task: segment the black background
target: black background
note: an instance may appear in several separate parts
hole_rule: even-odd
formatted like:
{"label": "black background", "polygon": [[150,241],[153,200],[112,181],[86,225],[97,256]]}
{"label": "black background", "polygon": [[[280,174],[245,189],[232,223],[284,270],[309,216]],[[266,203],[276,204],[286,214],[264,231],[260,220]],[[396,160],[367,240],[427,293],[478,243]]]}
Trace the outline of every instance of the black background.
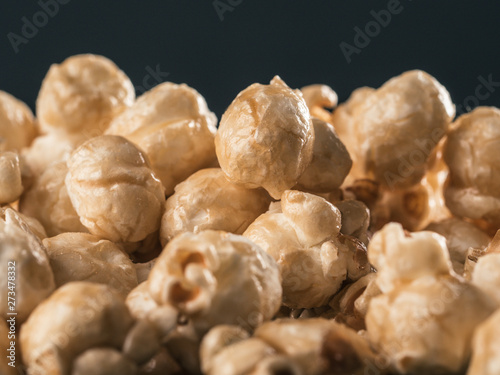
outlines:
{"label": "black background", "polygon": [[[298,87],[312,83],[326,83],[334,88],[343,102],[355,88],[363,85],[378,87],[389,78],[406,70],[418,68],[429,72],[448,88],[456,104],[475,104],[466,97],[474,95],[481,76],[500,82],[500,1],[416,0],[400,0],[402,11],[391,19],[359,54],[353,54],[351,63],[347,62],[339,46],[342,41],[354,45],[355,27],[363,29],[373,18],[372,12],[387,9],[389,1],[347,0],[343,1],[243,0],[219,0],[226,4],[234,4],[221,20],[215,9],[213,0],[146,0],[138,1],[67,0],[39,31],[15,52],[8,38],[9,32],[22,36],[23,16],[30,20],[42,9],[37,1],[0,0],[0,88],[25,101],[33,109],[41,82],[51,63],[60,62],[70,55],[82,53],[93,53],[107,56],[129,75],[135,85],[141,85],[148,67],[170,73],[167,80],[190,84],[205,96],[210,107],[219,117],[239,91],[254,82],[267,82],[277,73],[291,86]],[[486,99],[478,101],[480,105],[500,105],[500,88]]]}

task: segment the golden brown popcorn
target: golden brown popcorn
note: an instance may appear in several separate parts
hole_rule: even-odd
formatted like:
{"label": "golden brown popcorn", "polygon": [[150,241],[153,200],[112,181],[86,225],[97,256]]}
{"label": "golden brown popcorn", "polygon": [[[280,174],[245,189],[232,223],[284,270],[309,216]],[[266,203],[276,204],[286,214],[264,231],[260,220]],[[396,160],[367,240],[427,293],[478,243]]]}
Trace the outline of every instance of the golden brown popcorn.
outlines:
{"label": "golden brown popcorn", "polygon": [[473,351],[467,375],[495,375],[500,373],[500,356],[497,354],[500,353],[500,310],[497,310],[494,314],[481,324],[475,331],[473,339]]}
{"label": "golden brown popcorn", "polygon": [[[500,108],[480,107],[450,123],[456,112],[447,90],[429,74],[415,69],[393,78],[377,89],[360,87],[337,109],[337,94],[328,86],[319,84],[292,91],[277,75],[268,85],[254,84],[239,93],[224,114],[217,132],[217,119],[200,93],[185,84],[162,83],[136,99],[131,81],[114,63],[98,55],[77,55],[51,67],[44,80],[36,103],[42,135],[38,136],[38,124],[27,105],[0,90],[0,262],[7,267],[0,274],[0,350],[9,354],[7,315],[13,309],[8,300],[15,271],[17,325],[20,335],[17,362],[23,361],[28,375],[177,375],[181,373],[216,375],[288,375],[464,373],[470,359],[468,375],[499,374],[500,232],[490,240],[500,225],[500,157],[496,156],[500,138]],[[5,355],[0,361],[0,374],[14,375]]]}
{"label": "golden brown popcorn", "polygon": [[136,375],[139,367],[131,360],[117,350],[112,348],[98,348],[96,349],[88,349],[81,354],[75,359],[71,375],[86,375],[90,374],[97,375]]}
{"label": "golden brown popcorn", "polygon": [[25,221],[12,208],[7,208],[2,213],[0,220],[0,264],[4,265],[4,271],[0,272],[0,315],[6,319],[9,312],[17,312],[16,319],[18,323],[24,322],[35,307],[55,290],[54,277],[46,251],[41,241],[33,232]]}
{"label": "golden brown popcorn", "polygon": [[290,190],[283,193],[280,207],[274,208],[262,215],[247,228],[243,235],[261,247],[276,260],[279,266],[283,282],[283,304],[292,308],[309,308],[323,306],[339,289],[346,277],[355,280],[369,272],[370,268],[366,256],[366,250],[361,242],[352,237],[340,235],[341,213],[336,207],[321,197],[306,193]]}
{"label": "golden brown popcorn", "polygon": [[197,234],[189,233],[181,234],[169,242],[159,257],[150,274],[147,282],[151,296],[158,305],[172,305],[192,321],[197,332],[203,333],[217,324],[235,324],[255,327],[274,316],[281,304],[282,287],[278,269],[275,261],[259,247],[244,237],[220,231],[207,230]]}
{"label": "golden brown popcorn", "polygon": [[166,344],[171,337],[179,332],[183,327],[178,324],[181,319],[179,312],[176,308],[168,304],[160,305],[152,298],[149,292],[149,286],[147,282],[142,282],[128,294],[125,302],[132,316],[139,321],[147,322],[155,331],[156,335],[163,344]]}
{"label": "golden brown popcorn", "polygon": [[19,208],[22,213],[35,218],[39,220],[46,230],[48,235],[52,237],[65,232],[88,232],[87,228],[81,223],[79,217],[72,204],[65,184],[65,180],[68,170],[66,162],[62,161],[51,165],[36,179],[34,185],[27,191],[23,195],[20,201]]}
{"label": "golden brown popcorn", "polygon": [[162,219],[160,234],[163,246],[179,233],[190,232],[197,233],[206,229],[220,230],[241,235],[245,230],[258,216],[266,211],[271,200],[265,189],[247,189],[228,180],[220,168],[201,169],[183,182],[176,186],[174,194],[167,199],[165,212]]}
{"label": "golden brown popcorn", "polygon": [[70,375],[77,357],[88,349],[104,347],[120,349],[127,337],[127,333],[134,323],[121,296],[111,287],[101,284],[85,282],[71,282],[57,289],[52,295],[36,308],[28,320],[22,327],[20,333],[20,342],[24,361],[28,369],[28,374],[53,374]]}
{"label": "golden brown popcorn", "polygon": [[26,224],[35,236],[42,240],[47,237],[46,231],[40,222],[36,219],[30,216],[25,215],[17,211],[10,205],[6,205],[0,208],[0,218],[6,220],[7,214],[17,225],[22,227],[23,223]]}
{"label": "golden brown popcorn", "polygon": [[[417,231],[427,224],[433,216],[432,208],[434,207],[433,193],[430,186],[426,182],[425,179],[408,188],[404,189],[386,189],[381,191],[382,195],[380,200],[372,210],[375,219],[381,209],[383,211],[389,210],[388,222],[393,221],[401,223],[405,229],[412,231]],[[383,222],[383,218],[378,218],[379,227]],[[373,227],[374,231],[380,229]]]}
{"label": "golden brown popcorn", "polygon": [[213,361],[217,355],[219,353],[226,347],[235,343],[248,339],[251,335],[240,326],[223,324],[213,327],[204,337],[200,349],[200,358],[203,372],[209,374],[214,366]]}
{"label": "golden brown popcorn", "polygon": [[81,133],[67,134],[59,131],[42,135],[36,138],[35,139],[29,148],[23,150],[22,155],[27,166],[36,179],[47,170],[51,165],[68,159],[73,151],[87,139]]}
{"label": "golden brown popcorn", "polygon": [[444,150],[444,159],[450,170],[449,176],[445,190],[446,205],[454,215],[477,220],[483,220],[496,230],[500,225],[500,180],[499,176],[500,170],[500,160],[498,149],[500,142],[500,109],[493,107],[479,107],[471,112],[461,116],[453,123],[451,131],[448,135]]}
{"label": "golden brown popcorn", "polygon": [[472,334],[475,328],[495,310],[495,306],[486,296],[473,286],[453,277],[442,277],[437,280],[423,277],[416,280],[407,286],[379,296],[371,300],[366,319],[366,324],[370,339],[384,352],[394,369],[403,374],[438,372],[449,372],[454,373],[464,369],[470,355]]}
{"label": "golden brown popcorn", "polygon": [[176,185],[184,180],[197,170],[211,166],[216,159],[214,142],[217,120],[215,114],[208,109],[205,99],[194,89],[184,84],[177,85],[168,81],[155,87],[138,98],[136,102],[113,120],[108,129],[107,134],[121,135],[138,145],[148,156],[154,171],[163,184],[166,190],[166,195],[171,195]]}
{"label": "golden brown popcorn", "polygon": [[256,374],[253,371],[258,364],[262,362],[264,358],[276,353],[273,348],[261,340],[256,338],[248,338],[248,339],[233,343],[227,347],[221,350],[211,357],[203,364],[203,372],[208,375],[245,375]]}
{"label": "golden brown popcorn", "polygon": [[471,282],[484,292],[487,295],[500,306],[500,275],[499,271],[500,263],[500,230],[498,230],[495,236],[485,249],[470,248],[467,255],[470,261],[467,265],[469,266],[467,270],[470,276]]}
{"label": "golden brown popcorn", "polygon": [[370,210],[370,231],[377,231],[386,224],[392,221],[400,222],[405,229],[412,231],[422,230],[425,226],[434,221],[438,221],[450,218],[451,214],[444,204],[443,187],[448,171],[439,153],[435,150],[429,167],[423,179],[410,187],[402,188],[387,188],[373,180],[367,179],[358,179],[352,180],[344,187],[346,196],[360,200],[367,205]]}
{"label": "golden brown popcorn", "polygon": [[111,61],[103,56],[85,54],[69,57],[60,64],[53,64],[44,79],[36,102],[37,116],[42,129],[46,132],[60,131],[83,134],[87,138],[98,136],[104,132],[113,118],[125,108],[133,104],[135,97],[135,90],[129,78]]}
{"label": "golden brown popcorn", "polygon": [[433,232],[421,232],[409,233],[404,231],[401,225],[397,223],[389,223],[374,235],[368,247],[368,254],[370,262],[377,270],[377,284],[384,293],[389,292],[412,280],[429,276],[446,276],[450,274],[451,270],[450,256],[446,246],[445,238]]}
{"label": "golden brown popcorn", "polygon": [[290,89],[277,75],[269,85],[254,84],[239,93],[222,117],[215,139],[215,143],[218,161],[225,174],[233,181],[249,188],[264,187],[274,199],[279,199],[284,190],[293,188],[311,160],[313,154],[314,132],[309,111],[300,91]]}
{"label": "golden brown popcorn", "polygon": [[339,105],[334,111],[331,116],[331,120],[326,121],[333,125],[340,139],[346,147],[353,162],[353,166],[347,180],[349,180],[364,178],[362,163],[363,162],[358,160],[359,145],[358,145],[355,125],[355,121],[358,115],[358,112],[362,110],[362,105],[375,90],[375,89],[368,87],[362,87],[353,91],[347,101]]}
{"label": "golden brown popcorn", "polygon": [[440,140],[444,136],[455,113],[455,109],[445,88],[433,77],[422,71],[408,71],[388,81],[377,90],[364,89],[353,98],[351,103],[332,119],[334,126],[346,130],[348,139],[343,139],[344,132],[339,129],[339,135],[350,151],[355,164],[354,171],[361,174],[355,178],[370,178],[387,187],[408,187],[419,182],[425,174],[429,157]]}
{"label": "golden brown popcorn", "polygon": [[107,240],[103,240],[98,237],[84,233],[71,233],[67,232],[51,238],[44,239],[43,243],[47,251],[57,287],[72,281],[87,281],[109,285],[114,288],[124,297],[138,284],[136,271],[128,255],[122,252],[117,245]]}
{"label": "golden brown popcorn", "polygon": [[0,204],[5,204],[14,202],[19,198],[23,191],[21,171],[19,156],[13,152],[0,152]]}
{"label": "golden brown popcorn", "polygon": [[308,191],[324,193],[332,191],[340,187],[348,174],[352,165],[352,161],[344,145],[338,137],[332,125],[313,117],[312,121],[315,137],[313,145],[313,155],[312,160],[298,180],[297,188]]}
{"label": "golden brown popcorn", "polygon": [[[299,320],[283,319],[267,322],[257,329],[254,335],[275,348],[278,352],[282,353],[291,361],[296,363],[304,374],[315,374],[320,369],[328,373],[343,373],[364,374],[367,368],[373,366],[376,357],[367,339],[349,328],[330,320],[315,318],[316,319]],[[384,369],[379,369],[380,373],[385,373]]]}
{"label": "golden brown popcorn", "polygon": [[366,324],[369,337],[375,346],[384,354],[391,368],[399,373],[406,374],[425,372],[457,372],[463,370],[469,358],[471,347],[471,338],[475,328],[495,310],[496,306],[480,289],[459,277],[453,272],[444,237],[432,232],[405,233],[400,225],[392,223],[387,225],[374,235],[368,249],[369,259],[378,270],[376,281],[383,293],[371,299],[366,318]]}
{"label": "golden brown popcorn", "polygon": [[437,222],[433,222],[426,227],[426,230],[435,232],[445,237],[450,256],[455,272],[460,275],[463,275],[465,262],[466,262],[467,252],[470,247],[478,249],[483,249],[489,244],[490,238],[487,234],[472,224],[458,218],[450,218]]}
{"label": "golden brown popcorn", "polygon": [[[207,375],[253,375],[290,374],[299,375],[332,374],[350,374],[361,375],[375,365],[376,355],[371,349],[367,340],[352,330],[333,321],[319,318],[302,320],[280,319],[265,323],[257,329],[252,337],[233,326],[219,326],[212,329],[203,339],[200,350],[202,363],[202,368]],[[378,373],[385,373],[384,369],[379,369]]]}
{"label": "golden brown popcorn", "polygon": [[131,290],[127,296],[126,301],[127,306],[133,317],[137,319],[146,319],[148,315],[151,311],[155,309],[159,306],[149,293],[149,285],[145,282],[141,282],[138,286]]}
{"label": "golden brown popcorn", "polygon": [[338,97],[335,91],[329,86],[322,84],[311,84],[300,89],[300,90],[309,109],[312,116],[322,120],[326,122],[330,122],[331,112],[330,112],[324,108],[330,109],[336,107],[338,102]]}
{"label": "golden brown popcorn", "polygon": [[37,135],[38,131],[35,120],[31,111],[27,105],[6,92],[0,90],[0,151],[13,151],[20,152],[23,148],[28,147]]}
{"label": "golden brown popcorn", "polygon": [[93,138],[81,145],[72,155],[68,162],[68,172],[66,178],[66,185],[70,199],[84,226],[88,229],[90,233],[115,242],[135,242],[143,240],[150,234],[158,230],[165,201],[163,187],[150,168],[145,154],[129,141],[122,137],[106,135]]}
{"label": "golden brown popcorn", "polygon": [[16,333],[15,335],[16,328],[15,323],[8,322],[8,325],[3,318],[0,321],[0,348],[2,355],[0,358],[0,373],[3,375],[18,375],[17,369],[13,366],[8,364],[14,362],[14,366],[18,364],[18,358],[16,358],[16,346],[11,346],[11,342],[15,343]]}

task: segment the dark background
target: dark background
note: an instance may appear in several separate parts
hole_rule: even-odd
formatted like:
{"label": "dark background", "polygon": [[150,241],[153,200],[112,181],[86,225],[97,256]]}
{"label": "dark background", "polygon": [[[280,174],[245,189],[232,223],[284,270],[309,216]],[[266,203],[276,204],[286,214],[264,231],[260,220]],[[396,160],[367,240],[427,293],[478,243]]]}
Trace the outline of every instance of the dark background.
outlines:
{"label": "dark background", "polygon": [[495,89],[487,99],[475,100],[469,98],[480,84],[479,76],[500,82],[500,1],[416,0],[400,0],[402,10],[357,54],[351,55],[352,61],[348,63],[339,46],[342,41],[354,46],[355,27],[362,29],[374,19],[373,12],[388,8],[389,1],[348,0],[343,1],[243,0],[220,0],[217,4],[227,4],[231,9],[224,12],[221,18],[215,9],[213,0],[146,0],[138,1],[64,0],[55,15],[47,17],[48,22],[15,51],[8,37],[11,32],[22,37],[23,17],[30,21],[42,8],[38,1],[0,0],[0,88],[25,101],[33,109],[41,82],[51,63],[60,62],[70,55],[85,53],[102,54],[111,59],[128,74],[136,86],[141,85],[149,67],[169,73],[167,80],[179,83],[184,82],[195,88],[205,96],[210,107],[219,117],[239,91],[254,82],[267,82],[277,73],[291,86],[298,87],[312,83],[326,83],[334,88],[343,102],[355,88],[363,85],[378,87],[389,78],[406,70],[418,68],[428,71],[447,87],[457,105],[500,105],[500,89]]}

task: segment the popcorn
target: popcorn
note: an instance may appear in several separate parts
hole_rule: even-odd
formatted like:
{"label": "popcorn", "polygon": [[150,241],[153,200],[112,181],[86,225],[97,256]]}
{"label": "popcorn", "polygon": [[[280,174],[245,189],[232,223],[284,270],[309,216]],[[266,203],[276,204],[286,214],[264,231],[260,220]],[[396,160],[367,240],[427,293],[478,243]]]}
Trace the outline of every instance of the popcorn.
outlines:
{"label": "popcorn", "polygon": [[341,285],[347,277],[357,279],[370,271],[366,258],[356,256],[357,249],[355,240],[340,236],[341,220],[340,211],[333,205],[321,197],[306,193],[290,190],[283,193],[281,201],[281,207],[275,211],[271,210],[257,218],[247,229],[243,235],[260,246],[275,259],[279,266],[283,283],[283,303],[287,306],[293,308],[305,308],[318,307],[326,304],[331,297],[339,290]]}
{"label": "popcorn", "polygon": [[11,152],[0,152],[0,204],[12,203],[20,197],[23,191],[21,169],[18,154]]}
{"label": "popcorn", "polygon": [[83,225],[93,234],[105,239],[117,242],[137,242],[142,240],[152,233],[159,229],[161,217],[165,202],[163,187],[151,169],[148,161],[143,152],[125,138],[118,136],[105,135],[93,138],[83,144],[75,151],[67,162],[68,172],[65,178],[66,187],[72,203]]}
{"label": "popcorn", "polygon": [[461,116],[453,123],[444,148],[444,159],[449,168],[450,172],[445,190],[446,205],[455,216],[464,217],[476,220],[482,220],[489,224],[496,230],[500,224],[500,196],[498,192],[500,185],[500,179],[498,179],[498,164],[499,160],[497,152],[500,132],[500,110],[493,107],[478,107],[470,113]]}
{"label": "popcorn", "polygon": [[28,147],[38,134],[38,129],[36,121],[31,111],[27,105],[6,92],[0,90],[0,152],[11,151],[16,152],[20,152],[23,148]]}
{"label": "popcorn", "polygon": [[[241,91],[223,115],[220,125],[200,93],[185,84],[161,83],[136,99],[131,81],[114,63],[98,55],[77,55],[49,68],[37,100],[37,120],[25,104],[0,90],[0,257],[9,270],[0,273],[1,337],[19,328],[19,358],[28,375],[142,375],[146,374],[271,375],[462,373],[497,374],[500,242],[498,206],[496,135],[500,109],[483,106],[454,120],[455,108],[446,89],[427,73],[416,70],[392,78],[378,89],[361,87],[337,107],[338,96],[329,85],[317,84],[291,90],[277,75],[268,85],[254,84]],[[8,326],[4,323],[12,309],[12,264],[15,264],[15,324]],[[0,360],[0,373],[10,375],[14,372],[4,358]],[[1,339],[0,350],[11,350]]]}
{"label": "popcorn", "polygon": [[183,182],[177,185],[174,194],[167,199],[165,212],[162,218],[160,235],[162,240],[162,244],[166,245],[170,240],[181,233],[190,232],[198,233],[208,229],[225,231],[241,235],[245,230],[258,216],[266,211],[271,200],[267,193],[264,189],[247,189],[228,180],[220,168],[202,169],[194,173]]}
{"label": "popcorn", "polygon": [[32,374],[69,374],[76,363],[77,369],[81,367],[86,368],[81,362],[88,362],[88,356],[84,355],[85,360],[79,357],[84,352],[89,349],[103,347],[110,347],[119,348],[123,345],[128,331],[133,325],[133,320],[129,313],[123,300],[111,287],[101,284],[86,282],[73,282],[60,287],[33,312],[27,322],[21,327],[20,340],[23,359]]}
{"label": "popcorn", "polygon": [[238,94],[236,98],[223,115],[215,139],[217,158],[222,169],[228,178],[249,188],[264,187],[274,199],[278,199],[284,191],[293,187],[311,160],[313,155],[314,132],[308,108],[300,92],[290,89],[277,75],[269,85],[253,84]]}
{"label": "popcorn", "polygon": [[[34,233],[27,222],[10,207],[1,211],[0,220],[0,262],[5,268],[0,274],[0,314],[6,320],[9,313],[15,312],[17,321],[24,322],[35,307],[52,293],[55,288],[54,275],[49,263],[49,258],[41,241]],[[7,265],[14,267],[14,274],[10,274],[12,279],[8,281]],[[15,289],[15,294],[9,305],[8,298],[9,292]],[[9,285],[14,285],[14,287],[9,289]]]}
{"label": "popcorn", "polygon": [[103,134],[113,117],[122,111],[127,107],[132,105],[135,97],[135,90],[129,78],[110,60],[102,56],[86,54],[70,57],[61,63],[52,65],[43,81],[36,103],[37,115],[41,127],[44,132],[51,133],[57,132],[70,133],[78,132],[89,138]]}
{"label": "popcorn", "polygon": [[453,373],[465,369],[471,350],[471,339],[475,328],[485,320],[497,307],[480,289],[460,278],[453,272],[444,238],[432,232],[419,232],[408,234],[397,224],[388,224],[374,236],[368,250],[369,258],[378,270],[376,282],[383,293],[371,299],[366,316],[366,325],[369,337],[378,350],[382,352],[393,369],[399,373],[408,374],[419,371],[432,372],[437,371]]}

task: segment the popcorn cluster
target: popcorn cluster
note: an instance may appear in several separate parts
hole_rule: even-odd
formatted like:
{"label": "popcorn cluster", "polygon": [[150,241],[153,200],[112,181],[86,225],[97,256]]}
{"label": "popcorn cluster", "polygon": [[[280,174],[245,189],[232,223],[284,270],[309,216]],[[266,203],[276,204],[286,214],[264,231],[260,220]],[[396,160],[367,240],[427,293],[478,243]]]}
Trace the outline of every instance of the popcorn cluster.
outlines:
{"label": "popcorn cluster", "polygon": [[77,55],[52,66],[44,79],[36,104],[36,118],[25,104],[0,90],[0,264],[0,350],[8,351],[11,278],[6,264],[15,264],[17,348],[20,352],[13,368],[7,356],[0,356],[0,374],[55,375],[115,375],[196,374],[219,375],[438,374],[496,375],[500,374],[500,230],[500,174],[500,109],[482,106],[455,119],[455,108],[446,89],[431,75],[416,69],[391,79],[378,89],[361,87],[337,107],[337,95],[329,86],[316,84],[293,90],[277,75],[268,85],[255,83],[239,93],[218,122],[200,93],[185,84],[162,83],[136,99],[131,80],[110,60],[96,55]]}

